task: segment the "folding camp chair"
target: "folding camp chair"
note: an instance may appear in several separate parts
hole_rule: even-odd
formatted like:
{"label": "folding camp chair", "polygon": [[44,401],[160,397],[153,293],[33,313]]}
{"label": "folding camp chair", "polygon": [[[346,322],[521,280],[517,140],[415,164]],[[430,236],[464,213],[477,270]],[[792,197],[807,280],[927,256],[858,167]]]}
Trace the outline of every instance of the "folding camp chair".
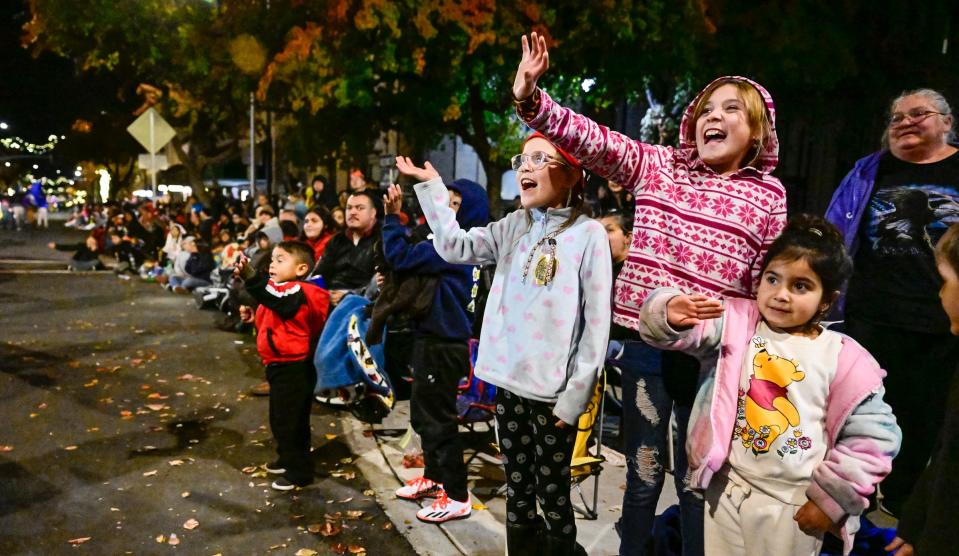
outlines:
{"label": "folding camp chair", "polygon": [[[605,368],[601,374],[593,395],[585,411],[580,417],[577,425],[578,431],[575,439],[570,467],[571,486],[579,495],[581,505],[571,501],[573,509],[586,519],[593,520],[597,519],[599,479],[605,459],[602,455],[601,433],[603,428],[606,385],[606,373]],[[587,500],[582,485],[591,478],[593,479],[593,492],[591,505]],[[590,444],[594,445],[591,453]]]}
{"label": "folding camp chair", "polygon": [[[498,432],[494,424],[496,387],[474,376],[474,369],[478,347],[478,340],[473,339],[469,341],[470,361],[468,376],[457,386],[459,391],[456,402],[459,424],[465,426],[471,433],[475,433],[475,424],[484,422],[493,431],[496,438],[494,448],[498,448]],[[475,451],[469,457],[466,463],[470,464],[480,451]]]}

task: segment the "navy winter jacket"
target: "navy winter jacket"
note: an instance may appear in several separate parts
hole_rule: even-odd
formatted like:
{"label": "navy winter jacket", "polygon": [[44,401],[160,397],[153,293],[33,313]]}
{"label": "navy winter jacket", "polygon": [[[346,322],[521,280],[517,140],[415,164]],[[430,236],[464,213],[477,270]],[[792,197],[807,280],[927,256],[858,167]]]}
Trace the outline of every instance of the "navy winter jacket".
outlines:
{"label": "navy winter jacket", "polygon": [[[385,257],[393,270],[439,275],[440,280],[437,286],[430,316],[417,324],[418,332],[450,339],[467,340],[471,337],[473,314],[467,310],[472,298],[473,266],[450,264],[441,258],[433,245],[432,238],[413,244],[409,239],[410,232],[395,215],[387,215],[383,228],[383,244]],[[462,197],[462,204],[456,216],[459,225],[465,230],[479,226],[486,226],[489,221],[489,206],[485,190],[477,183],[461,178],[448,185],[449,189],[459,192]]]}

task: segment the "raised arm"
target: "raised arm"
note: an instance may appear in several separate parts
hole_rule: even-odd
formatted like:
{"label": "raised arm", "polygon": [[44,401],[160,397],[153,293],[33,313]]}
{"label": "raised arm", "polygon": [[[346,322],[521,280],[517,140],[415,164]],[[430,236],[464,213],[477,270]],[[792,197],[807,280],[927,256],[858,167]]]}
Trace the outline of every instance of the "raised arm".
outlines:
{"label": "raised arm", "polygon": [[472,264],[476,265],[497,263],[502,255],[506,252],[507,243],[512,236],[511,226],[518,221],[522,214],[505,218],[485,226],[463,231],[456,219],[456,214],[449,206],[449,193],[443,181],[427,161],[423,168],[416,167],[407,157],[397,157],[397,166],[402,173],[420,180],[414,187],[418,200],[434,236],[433,245],[440,256],[447,262],[455,264]]}
{"label": "raised arm", "polygon": [[545,135],[551,141],[569,152],[592,172],[621,184],[634,192],[641,188],[644,176],[650,175],[660,166],[661,154],[669,148],[644,144],[612,130],[557,104],[544,92],[536,87],[536,83],[549,67],[549,58],[545,38],[534,32],[528,38],[524,35],[521,40],[522,46],[522,58],[518,67],[512,90],[519,115],[529,126]]}

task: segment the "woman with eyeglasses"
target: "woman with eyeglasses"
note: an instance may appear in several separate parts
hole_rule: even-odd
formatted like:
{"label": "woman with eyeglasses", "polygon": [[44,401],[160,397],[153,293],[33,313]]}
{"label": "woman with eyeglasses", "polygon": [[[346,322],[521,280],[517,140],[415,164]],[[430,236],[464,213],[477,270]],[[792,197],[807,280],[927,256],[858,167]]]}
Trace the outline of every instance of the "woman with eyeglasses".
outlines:
{"label": "woman with eyeglasses", "polygon": [[887,403],[892,406],[903,432],[902,448],[889,475],[880,487],[883,505],[897,516],[917,477],[927,464],[943,415],[949,377],[959,357],[959,341],[949,333],[949,321],[937,298],[943,282],[936,270],[933,247],[951,223],[959,222],[959,153],[955,144],[954,117],[946,99],[935,90],[921,89],[903,93],[892,102],[882,149],[858,161],[837,189],[827,210],[827,218],[844,233],[846,245],[856,265],[845,296],[845,330],[871,352],[886,372]]}

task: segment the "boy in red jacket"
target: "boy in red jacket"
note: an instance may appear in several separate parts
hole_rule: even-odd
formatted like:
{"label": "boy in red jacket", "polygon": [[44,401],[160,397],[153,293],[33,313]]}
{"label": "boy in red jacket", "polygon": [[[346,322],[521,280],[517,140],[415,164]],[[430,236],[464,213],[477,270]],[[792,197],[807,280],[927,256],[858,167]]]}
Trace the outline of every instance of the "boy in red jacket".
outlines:
{"label": "boy in red jacket", "polygon": [[[270,386],[269,420],[279,459],[265,467],[270,474],[282,475],[270,485],[276,490],[287,491],[310,484],[313,479],[313,468],[310,459],[310,415],[316,376],[312,360],[315,346],[326,320],[329,308],[329,294],[326,290],[300,280],[306,277],[313,266],[313,249],[306,244],[298,241],[284,241],[274,246],[267,276],[248,265],[248,258],[242,257],[237,263],[235,273],[244,280],[246,289],[260,304],[255,313],[258,351],[266,367],[267,380]],[[247,307],[241,316],[248,321],[252,313]]]}

